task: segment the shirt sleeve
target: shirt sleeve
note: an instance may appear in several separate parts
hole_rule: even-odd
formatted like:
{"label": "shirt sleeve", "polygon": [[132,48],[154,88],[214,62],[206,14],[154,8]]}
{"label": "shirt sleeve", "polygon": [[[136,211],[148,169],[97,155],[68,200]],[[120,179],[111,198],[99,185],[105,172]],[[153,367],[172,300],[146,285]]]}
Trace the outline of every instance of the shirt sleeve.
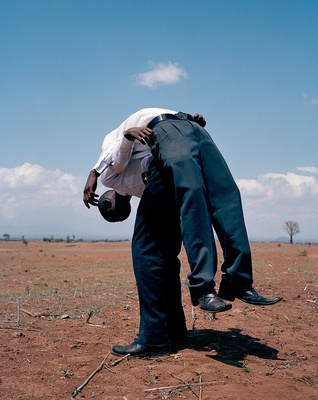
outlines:
{"label": "shirt sleeve", "polygon": [[111,166],[114,172],[118,173],[124,170],[128,163],[134,148],[134,142],[127,140],[123,135],[123,130],[118,128],[118,129],[108,134],[103,141],[102,150],[101,154],[97,162],[93,168],[100,174],[108,167]]}
{"label": "shirt sleeve", "polygon": [[111,166],[113,173],[121,173],[126,167],[134,151],[136,153],[147,150],[150,146],[144,145],[137,141],[135,142],[127,140],[123,135],[124,131],[132,127],[141,127],[145,126],[155,117],[160,114],[167,113],[175,113],[175,111],[157,108],[149,108],[140,110],[128,117],[118,128],[106,135],[102,147],[102,152],[98,160],[93,169],[95,169],[100,175],[107,167]]}
{"label": "shirt sleeve", "polygon": [[113,172],[118,173],[122,172],[126,167],[130,159],[133,152],[134,146],[134,142],[128,140],[123,136],[121,141],[118,142],[114,147],[112,151],[112,161],[109,165],[111,168]]}

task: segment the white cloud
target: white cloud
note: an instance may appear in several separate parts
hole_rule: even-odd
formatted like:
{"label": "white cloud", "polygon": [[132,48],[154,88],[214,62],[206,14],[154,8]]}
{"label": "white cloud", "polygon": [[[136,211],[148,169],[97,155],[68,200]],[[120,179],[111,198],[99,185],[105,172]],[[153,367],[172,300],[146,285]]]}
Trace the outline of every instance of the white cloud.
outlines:
{"label": "white cloud", "polygon": [[259,176],[257,180],[252,179],[248,180],[241,179],[237,181],[238,186],[247,199],[253,200],[253,202],[256,198],[259,203],[274,202],[279,202],[286,201],[286,205],[287,205],[296,200],[302,199],[305,201],[309,200],[313,198],[318,200],[318,184],[317,179],[313,176],[305,176],[292,173],[283,174],[273,173],[268,173]]}
{"label": "white cloud", "polygon": [[[77,177],[71,174],[64,173],[59,170],[49,170],[39,165],[34,165],[27,163],[14,168],[0,168],[0,226],[3,231],[0,234],[7,232],[18,237],[24,235],[28,237],[54,235],[54,237],[64,237],[68,234],[76,234],[76,236],[85,237],[89,236],[108,239],[122,239],[131,238],[138,200],[133,198],[131,216],[125,222],[113,224],[108,223],[100,216],[97,207],[86,208],[82,200],[82,193],[87,177]],[[97,191],[100,195],[107,189],[100,184]]]}
{"label": "white cloud", "polygon": [[47,170],[39,165],[34,165],[26,163],[21,166],[13,168],[0,168],[0,213],[4,219],[8,220],[20,217],[28,213],[36,211],[49,210],[52,208],[57,208],[71,205],[75,197],[80,196],[80,188],[78,179],[70,174],[63,173],[59,170]]}
{"label": "white cloud", "polygon": [[311,174],[318,174],[318,168],[313,166],[309,167],[297,167],[297,169],[303,172],[307,172]]}
{"label": "white cloud", "polygon": [[241,192],[248,229],[252,235],[273,236],[281,236],[282,232],[280,230],[282,222],[291,218],[298,221],[305,237],[311,235],[313,239],[318,239],[318,233],[317,227],[318,217],[318,182],[315,176],[307,176],[290,173],[283,174],[273,173],[269,173],[261,175],[256,179],[244,179],[236,180]]}
{"label": "white cloud", "polygon": [[154,88],[158,83],[162,83],[168,85],[173,84],[179,82],[181,78],[187,78],[188,76],[184,68],[180,67],[178,63],[173,63],[169,62],[168,64],[162,63],[154,63],[150,61],[149,63],[150,67],[150,71],[138,74],[133,77],[138,85],[145,86],[150,88]]}
{"label": "white cloud", "polygon": [[[134,198],[132,202],[132,212],[128,220],[121,223],[112,224],[104,222],[95,206],[88,211],[82,201],[82,191],[87,177],[82,178],[57,170],[49,170],[39,165],[26,164],[13,168],[0,168],[0,225],[4,232],[26,235],[35,232],[40,235],[74,234],[83,236],[94,235],[100,238],[131,238],[138,200]],[[290,219],[296,220],[300,225],[302,235],[309,240],[318,240],[318,180],[316,176],[291,173],[282,174],[274,173],[267,173],[255,179],[239,179],[237,183],[241,191],[247,228],[250,237],[267,237],[274,238],[285,235],[281,228],[283,222]],[[99,184],[98,193],[102,193],[106,190],[103,186]],[[317,173],[315,169],[308,170],[308,166],[299,168],[306,168],[306,172]],[[13,229],[5,228],[10,225]]]}

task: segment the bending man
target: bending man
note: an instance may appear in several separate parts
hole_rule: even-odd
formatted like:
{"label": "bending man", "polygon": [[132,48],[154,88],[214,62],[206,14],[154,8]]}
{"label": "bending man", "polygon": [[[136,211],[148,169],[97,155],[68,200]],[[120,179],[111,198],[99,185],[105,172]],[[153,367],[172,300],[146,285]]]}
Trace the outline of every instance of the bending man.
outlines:
{"label": "bending man", "polygon": [[[123,182],[127,182],[128,171],[134,166],[136,175],[143,173],[146,184],[146,188],[138,209],[132,246],[134,269],[139,293],[141,317],[140,331],[137,340],[128,346],[114,346],[115,354],[142,353],[154,345],[151,341],[153,328],[150,315],[164,304],[165,311],[155,312],[157,324],[162,316],[165,321],[171,303],[164,299],[164,291],[159,291],[149,300],[154,281],[163,279],[167,256],[163,254],[163,248],[159,241],[164,232],[178,232],[176,218],[162,218],[167,211],[163,206],[167,205],[168,215],[179,215],[181,224],[182,235],[190,266],[189,285],[193,305],[198,305],[205,310],[216,312],[224,311],[232,307],[220,298],[233,301],[236,297],[248,303],[260,305],[274,304],[282,298],[267,299],[257,294],[252,285],[252,268],[251,255],[243,215],[239,191],[223,158],[211,138],[201,125],[205,125],[204,119],[198,115],[192,117],[186,114],[162,109],[143,109],[129,117],[120,127],[105,138],[100,159],[91,172],[84,191],[84,203],[96,205],[98,201],[96,192],[97,177],[101,174],[102,181],[106,186],[114,188],[121,195],[131,195],[131,190],[123,190]],[[214,277],[217,269],[217,260],[212,225],[216,231],[224,253],[223,274],[219,295],[215,291]],[[180,247],[178,235],[172,235],[172,256],[174,260]],[[109,141],[112,137],[116,139],[111,146]],[[152,159],[147,143],[152,149]],[[145,281],[142,277],[147,275],[149,279]],[[156,255],[159,248],[160,258]],[[155,227],[161,224],[159,231]],[[150,205],[157,204],[155,208]],[[156,232],[162,233],[156,236]]]}

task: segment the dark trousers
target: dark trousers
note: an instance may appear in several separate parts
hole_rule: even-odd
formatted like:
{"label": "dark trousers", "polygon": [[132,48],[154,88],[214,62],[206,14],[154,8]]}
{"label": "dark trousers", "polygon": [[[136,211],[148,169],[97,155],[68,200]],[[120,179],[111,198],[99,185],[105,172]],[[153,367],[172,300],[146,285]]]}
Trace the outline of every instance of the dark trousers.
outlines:
{"label": "dark trousers", "polygon": [[144,345],[157,346],[165,345],[171,341],[183,338],[187,331],[181,299],[180,264],[178,257],[181,247],[181,235],[179,215],[175,204],[173,191],[168,184],[164,185],[155,167],[152,165],[144,177],[146,186],[137,211],[134,233],[132,243],[132,251],[134,271],[138,290],[140,309],[140,327],[137,342]]}
{"label": "dark trousers", "polygon": [[217,257],[214,236],[212,226],[216,232],[222,248],[224,256],[222,271],[232,276],[248,279],[252,283],[252,265],[250,248],[243,215],[240,193],[225,161],[209,134],[200,126],[196,123],[186,119],[186,114],[178,113],[179,120],[165,120],[158,123],[153,129],[157,134],[157,143],[153,150],[156,161],[156,165],[167,185],[174,187],[175,198],[181,222],[182,237],[190,265],[189,286],[194,306],[204,292],[209,291],[214,288],[214,278],[217,268]]}

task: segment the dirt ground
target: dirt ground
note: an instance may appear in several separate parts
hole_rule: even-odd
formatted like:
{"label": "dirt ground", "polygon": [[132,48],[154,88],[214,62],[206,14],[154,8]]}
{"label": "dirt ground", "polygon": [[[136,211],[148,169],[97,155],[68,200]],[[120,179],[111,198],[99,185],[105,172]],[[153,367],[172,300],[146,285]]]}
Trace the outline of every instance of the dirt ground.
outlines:
{"label": "dirt ground", "polygon": [[[25,246],[22,242],[0,241],[1,284],[0,289],[0,399],[50,399],[61,400],[74,398],[79,399],[200,399],[204,400],[287,399],[318,399],[317,385],[318,341],[317,317],[318,289],[318,246],[280,244],[274,243],[251,243],[254,271],[254,287],[262,294],[269,296],[283,295],[284,300],[273,306],[263,307],[251,306],[236,299],[231,310],[216,317],[192,307],[187,286],[188,265],[184,251],[180,255],[182,266],[183,301],[190,341],[189,346],[172,354],[154,358],[123,359],[116,364],[117,357],[108,353],[112,345],[132,343],[138,332],[139,312],[136,286],[134,280],[129,242],[68,243],[30,242]],[[105,363],[83,389],[79,390],[88,377],[101,365],[106,356]],[[220,280],[219,272],[216,281]]]}

